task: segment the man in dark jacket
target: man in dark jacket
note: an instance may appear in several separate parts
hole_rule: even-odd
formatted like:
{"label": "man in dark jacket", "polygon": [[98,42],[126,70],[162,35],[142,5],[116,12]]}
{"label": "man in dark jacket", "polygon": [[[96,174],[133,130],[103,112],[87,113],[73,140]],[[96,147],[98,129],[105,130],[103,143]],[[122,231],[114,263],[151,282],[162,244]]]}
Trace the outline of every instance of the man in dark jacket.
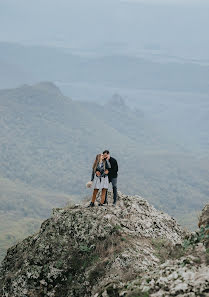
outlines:
{"label": "man in dark jacket", "polygon": [[[113,205],[115,205],[117,200],[117,185],[118,169],[118,165],[117,160],[110,156],[110,154],[108,150],[105,150],[103,153],[105,159],[109,160],[111,167],[109,170],[108,176],[109,180],[112,184],[113,190]],[[106,195],[105,202],[103,203],[107,203],[107,193],[106,191]]]}

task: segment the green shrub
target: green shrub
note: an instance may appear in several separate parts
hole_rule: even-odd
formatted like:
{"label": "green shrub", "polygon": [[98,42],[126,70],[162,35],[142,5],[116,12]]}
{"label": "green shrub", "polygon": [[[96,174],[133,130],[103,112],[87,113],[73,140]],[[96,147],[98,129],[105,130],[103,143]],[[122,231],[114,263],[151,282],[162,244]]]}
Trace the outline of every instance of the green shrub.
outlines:
{"label": "green shrub", "polygon": [[185,252],[184,248],[180,245],[174,245],[168,241],[164,239],[160,238],[155,238],[157,239],[152,239],[152,244],[155,250],[155,252],[156,256],[160,259],[161,263],[165,262],[168,259],[178,259],[184,255],[185,253]]}
{"label": "green shrub", "polygon": [[81,245],[80,244],[79,249],[81,252],[86,252],[87,253],[91,252],[92,248],[87,246],[88,245]]}
{"label": "green shrub", "polygon": [[106,267],[108,263],[107,261],[103,261],[105,262],[98,263],[94,269],[90,272],[89,277],[89,281],[90,285],[94,285],[97,280],[97,279],[102,278],[102,277],[105,273],[106,269]]}
{"label": "green shrub", "polygon": [[143,292],[139,289],[136,289],[134,290],[126,295],[128,296],[126,297],[149,297],[150,295],[148,291],[147,292]]}
{"label": "green shrub", "polygon": [[195,245],[201,242],[207,247],[205,248],[209,248],[209,225],[208,225],[205,227],[202,226],[199,231],[196,232],[191,234],[188,238],[185,239],[183,243],[183,247],[186,249],[192,247],[193,249]]}

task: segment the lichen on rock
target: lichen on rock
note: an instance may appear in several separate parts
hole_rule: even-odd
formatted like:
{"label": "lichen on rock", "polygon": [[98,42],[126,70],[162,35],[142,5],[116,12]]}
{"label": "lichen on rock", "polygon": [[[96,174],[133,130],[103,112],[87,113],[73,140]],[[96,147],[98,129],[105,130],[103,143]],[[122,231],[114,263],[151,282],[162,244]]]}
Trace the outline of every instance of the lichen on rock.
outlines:
{"label": "lichen on rock", "polygon": [[[43,222],[38,233],[26,239],[9,249],[0,269],[0,296],[5,297],[40,297],[44,296],[59,297],[133,296],[146,296],[144,295],[129,295],[134,291],[138,292],[156,294],[162,291],[168,292],[167,287],[173,282],[172,289],[174,293],[186,288],[190,275],[197,275],[203,270],[207,276],[207,269],[203,250],[201,253],[202,257],[198,261],[195,257],[188,260],[189,256],[182,252],[184,239],[189,236],[174,219],[168,215],[157,210],[140,196],[129,196],[119,193],[117,207],[109,206],[88,208],[86,203],[65,208],[53,210],[52,217]],[[178,275],[182,275],[183,279],[182,284],[178,282]],[[191,268],[191,274],[187,271],[187,266]],[[195,280],[194,287],[198,287]],[[201,265],[195,262],[201,261]],[[207,284],[205,279],[205,291]],[[199,290],[203,289],[202,285]]]}

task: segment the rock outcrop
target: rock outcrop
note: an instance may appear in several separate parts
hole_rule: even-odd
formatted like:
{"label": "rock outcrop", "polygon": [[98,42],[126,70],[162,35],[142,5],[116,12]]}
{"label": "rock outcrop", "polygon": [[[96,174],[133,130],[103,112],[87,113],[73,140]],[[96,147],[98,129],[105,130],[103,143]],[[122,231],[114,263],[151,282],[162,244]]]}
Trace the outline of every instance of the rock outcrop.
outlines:
{"label": "rock outcrop", "polygon": [[209,260],[206,251],[203,245],[199,244],[193,251],[187,251],[187,255],[182,255],[179,259],[169,260],[159,266],[154,268],[132,281],[114,284],[110,284],[107,288],[104,289],[98,294],[94,297],[110,297],[114,296],[110,292],[114,290],[115,296],[138,297],[166,297],[170,296],[189,297],[205,297],[209,296],[209,266],[208,268]]}
{"label": "rock outcrop", "polygon": [[201,226],[206,227],[208,224],[209,226],[209,204],[206,204],[208,205],[204,205],[206,206],[204,207],[200,216],[198,226],[201,227]]}
{"label": "rock outcrop", "polygon": [[175,220],[166,214],[157,210],[141,197],[119,194],[119,200],[116,207],[108,206],[88,208],[86,204],[76,205],[61,209],[54,209],[52,217],[43,222],[39,232],[9,249],[0,269],[0,297],[40,297],[44,296],[55,297],[81,297],[157,296],[194,296],[207,296],[209,274],[206,251],[201,239],[193,245],[194,238],[200,236],[188,234],[177,224]]}
{"label": "rock outcrop", "polygon": [[[133,280],[122,282],[116,284],[112,283],[93,297],[110,297],[114,296],[137,297],[167,297],[171,296],[188,297],[209,297],[209,210],[209,203],[203,209],[199,221],[199,225],[200,229],[195,232],[186,235],[181,245],[175,245],[173,251],[175,256],[171,259],[172,252],[167,258],[164,258],[165,262],[158,266],[154,266],[150,271],[140,274]],[[167,247],[162,253],[168,252],[169,248]],[[158,255],[162,255],[161,251]],[[115,295],[111,295],[113,291]]]}

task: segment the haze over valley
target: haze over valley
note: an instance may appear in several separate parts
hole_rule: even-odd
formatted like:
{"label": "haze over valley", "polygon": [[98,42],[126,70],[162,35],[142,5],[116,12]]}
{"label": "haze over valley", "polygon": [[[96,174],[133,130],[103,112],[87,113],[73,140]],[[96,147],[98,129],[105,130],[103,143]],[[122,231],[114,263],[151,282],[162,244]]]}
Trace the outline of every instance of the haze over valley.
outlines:
{"label": "haze over valley", "polygon": [[198,219],[198,213],[208,200],[209,194],[209,65],[208,11],[209,4],[205,2],[169,1],[124,1],[115,0],[97,1],[93,0],[83,1],[78,0],[44,1],[20,1],[2,0],[0,4],[0,177],[0,258],[4,255],[7,248],[18,240],[36,231],[43,219],[49,216],[52,208],[64,206],[73,201],[79,201],[92,194],[84,187],[91,174],[91,166],[96,154],[104,149],[109,149],[119,163],[119,190],[128,194],[138,194],[143,196],[157,208],[167,212],[189,229],[194,230]]}

